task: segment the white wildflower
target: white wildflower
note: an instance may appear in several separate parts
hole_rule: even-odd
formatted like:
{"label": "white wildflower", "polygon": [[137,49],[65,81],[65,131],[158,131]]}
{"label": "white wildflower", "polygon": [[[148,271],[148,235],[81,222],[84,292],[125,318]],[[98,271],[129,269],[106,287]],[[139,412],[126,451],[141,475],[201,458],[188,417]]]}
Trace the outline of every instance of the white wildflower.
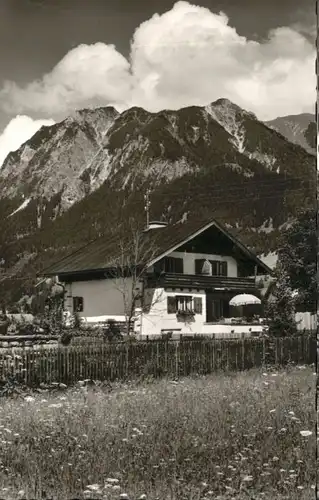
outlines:
{"label": "white wildflower", "polygon": [[308,436],[312,435],[312,431],[306,430],[302,430],[304,431],[300,431],[300,434],[304,437],[308,437]]}
{"label": "white wildflower", "polygon": [[96,491],[100,490],[100,485],[98,484],[94,484],[90,485],[87,485],[86,488],[92,491]]}
{"label": "white wildflower", "polygon": [[253,480],[253,476],[250,475],[246,475],[242,480],[246,482],[249,482]]}

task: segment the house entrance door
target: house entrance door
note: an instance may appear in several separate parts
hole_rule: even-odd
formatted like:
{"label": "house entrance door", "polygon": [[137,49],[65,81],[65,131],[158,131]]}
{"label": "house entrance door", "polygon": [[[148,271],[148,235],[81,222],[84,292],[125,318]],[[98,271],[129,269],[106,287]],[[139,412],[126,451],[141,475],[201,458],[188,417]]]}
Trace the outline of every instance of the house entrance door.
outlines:
{"label": "house entrance door", "polygon": [[218,294],[215,292],[206,291],[206,323],[213,322],[218,322],[221,318],[225,318],[230,317],[230,309],[229,302],[230,298],[225,294]]}

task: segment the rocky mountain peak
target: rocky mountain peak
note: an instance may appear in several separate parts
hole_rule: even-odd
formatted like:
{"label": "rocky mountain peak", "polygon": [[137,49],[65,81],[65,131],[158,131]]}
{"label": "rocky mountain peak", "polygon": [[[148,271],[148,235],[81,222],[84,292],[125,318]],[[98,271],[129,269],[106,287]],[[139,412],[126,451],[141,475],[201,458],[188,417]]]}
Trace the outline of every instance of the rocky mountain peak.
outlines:
{"label": "rocky mountain peak", "polygon": [[317,137],[315,115],[310,113],[304,113],[297,115],[291,115],[280,117],[265,123],[270,127],[280,133],[291,142],[301,146],[310,153],[316,154],[316,142]]}

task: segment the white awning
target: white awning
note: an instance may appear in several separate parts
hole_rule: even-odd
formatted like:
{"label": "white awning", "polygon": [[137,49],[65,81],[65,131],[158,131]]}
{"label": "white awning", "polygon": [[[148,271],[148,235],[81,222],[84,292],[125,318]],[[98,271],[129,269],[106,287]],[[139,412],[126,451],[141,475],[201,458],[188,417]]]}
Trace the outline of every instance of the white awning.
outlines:
{"label": "white awning", "polygon": [[235,296],[230,300],[229,305],[234,306],[241,306],[255,304],[261,304],[261,300],[257,297],[253,295],[249,294],[240,294]]}

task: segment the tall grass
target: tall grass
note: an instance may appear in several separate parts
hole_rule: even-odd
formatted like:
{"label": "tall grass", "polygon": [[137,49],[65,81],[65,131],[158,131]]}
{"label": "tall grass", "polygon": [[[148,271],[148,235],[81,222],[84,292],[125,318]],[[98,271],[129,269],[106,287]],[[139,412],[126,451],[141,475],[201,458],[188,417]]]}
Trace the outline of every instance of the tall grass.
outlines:
{"label": "tall grass", "polygon": [[253,370],[241,373],[182,379],[178,381],[162,380],[150,383],[119,385],[110,393],[81,387],[67,391],[61,395],[40,394],[21,401],[3,401],[0,407],[0,498],[8,499],[53,497],[59,499],[88,497],[110,499],[126,498],[195,500],[232,498],[239,499],[306,499],[314,498],[315,472],[315,378],[312,367],[298,367],[275,373]]}

